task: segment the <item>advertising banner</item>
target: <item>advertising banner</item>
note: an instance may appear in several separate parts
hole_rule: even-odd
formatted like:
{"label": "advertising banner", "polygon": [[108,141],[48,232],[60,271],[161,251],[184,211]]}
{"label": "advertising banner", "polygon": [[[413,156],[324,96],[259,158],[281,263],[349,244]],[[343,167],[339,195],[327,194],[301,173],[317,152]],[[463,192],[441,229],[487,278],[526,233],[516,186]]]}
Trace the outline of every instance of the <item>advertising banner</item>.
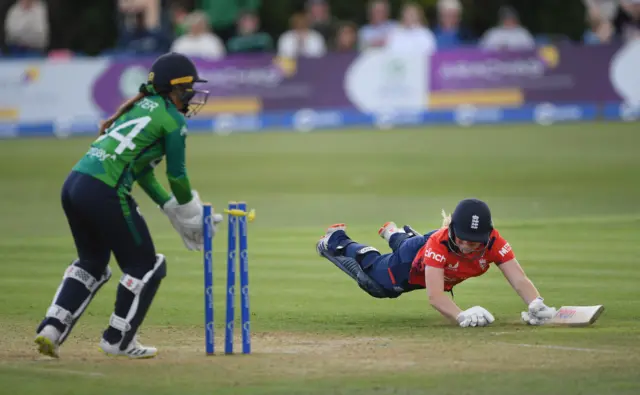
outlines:
{"label": "advertising banner", "polygon": [[[398,56],[389,56],[383,53],[358,55],[352,54],[333,54],[321,59],[285,59],[269,55],[257,55],[236,57],[217,61],[195,60],[200,76],[208,82],[200,86],[210,92],[209,104],[200,113],[201,117],[224,113],[242,114],[290,110],[305,108],[321,109],[330,108],[356,108],[362,111],[373,111],[384,108],[423,110],[426,87],[423,82],[427,75],[425,71],[426,59],[410,55]],[[105,112],[111,112],[126,98],[134,94],[140,83],[146,79],[146,71],[151,65],[151,61],[114,62],[98,76],[92,89],[94,102]]]}
{"label": "advertising banner", "polygon": [[546,46],[532,51],[518,52],[487,52],[479,50],[460,50],[437,53],[432,59],[430,72],[431,88],[430,96],[431,108],[446,108],[456,105],[468,104],[487,105],[515,106],[527,103],[550,102],[591,102],[620,101],[621,97],[612,84],[610,77],[626,71],[612,68],[612,60],[620,48],[612,46],[597,46],[591,47],[569,46],[558,47]]}
{"label": "advertising banner", "polygon": [[[437,52],[431,58],[383,51],[371,51],[360,54],[332,54],[320,59],[284,59],[268,55],[255,55],[215,61],[195,61],[203,77],[209,81],[204,87],[211,92],[210,104],[201,115],[258,113],[276,111],[291,111],[303,108],[318,109],[350,109],[373,113],[393,111],[422,111],[432,109],[453,109],[463,105],[488,106],[520,106],[526,103],[601,102],[620,102],[637,101],[639,78],[634,68],[640,61],[640,43],[622,49],[617,46],[545,46],[532,51],[506,52],[493,52],[476,49],[466,49]],[[93,86],[93,100],[103,112],[111,112],[127,97],[134,94],[152,61],[114,62],[97,77]]]}
{"label": "advertising banner", "polygon": [[[464,125],[518,121],[548,123],[601,118],[635,120],[640,116],[640,41],[623,46],[544,46],[531,51],[495,52],[472,49],[446,50],[425,58],[411,53],[395,53],[382,50],[353,54],[330,54],[320,59],[286,59],[267,54],[235,56],[218,61],[195,60],[201,77],[209,81],[200,88],[210,90],[209,102],[196,118],[189,120],[192,127],[225,133],[234,130],[256,131],[272,128],[307,130],[371,125],[381,127],[455,122]],[[145,82],[153,59],[142,58],[97,58],[55,61],[43,60],[5,60],[0,62],[0,136],[11,137],[36,133],[64,136],[82,131],[94,132],[97,121],[114,112],[123,101],[136,94],[140,84]]]}
{"label": "advertising banner", "polygon": [[42,60],[30,61],[0,61],[0,121],[42,122],[65,119],[86,117],[94,119],[101,113],[93,99],[90,88],[99,72],[110,63],[105,59],[92,59],[90,60],[77,60],[66,62],[51,62]]}

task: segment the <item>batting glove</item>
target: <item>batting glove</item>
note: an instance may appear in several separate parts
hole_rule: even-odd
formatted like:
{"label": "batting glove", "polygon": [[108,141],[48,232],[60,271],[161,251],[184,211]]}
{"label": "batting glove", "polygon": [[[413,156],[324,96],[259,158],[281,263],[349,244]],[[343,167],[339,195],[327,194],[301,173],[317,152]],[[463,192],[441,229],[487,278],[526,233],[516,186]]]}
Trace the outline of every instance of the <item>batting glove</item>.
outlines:
{"label": "batting glove", "polygon": [[457,318],[460,327],[483,327],[488,325],[494,322],[495,320],[494,316],[488,311],[482,307],[478,306],[475,306],[460,313]]}
{"label": "batting glove", "polygon": [[529,304],[527,312],[522,312],[521,315],[522,320],[529,325],[535,325],[533,326],[543,325],[555,316],[557,311],[556,308],[547,306],[544,303],[542,297],[538,297]]}

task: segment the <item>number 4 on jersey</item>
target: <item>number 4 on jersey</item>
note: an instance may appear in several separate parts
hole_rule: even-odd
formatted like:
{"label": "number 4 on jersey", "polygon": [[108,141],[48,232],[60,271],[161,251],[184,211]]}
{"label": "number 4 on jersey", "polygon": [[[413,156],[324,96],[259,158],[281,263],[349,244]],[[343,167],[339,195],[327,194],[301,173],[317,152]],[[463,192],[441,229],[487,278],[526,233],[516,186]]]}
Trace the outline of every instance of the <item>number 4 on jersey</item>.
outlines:
{"label": "number 4 on jersey", "polygon": [[[125,149],[133,150],[137,146],[133,143],[133,139],[152,121],[151,117],[146,116],[139,118],[133,119],[116,126],[112,126],[109,131],[97,139],[97,141],[101,141],[106,138],[110,137],[120,142],[120,144],[115,148],[114,152],[119,155],[123,153]],[[125,135],[119,133],[119,131],[130,127],[132,127],[130,131]]]}

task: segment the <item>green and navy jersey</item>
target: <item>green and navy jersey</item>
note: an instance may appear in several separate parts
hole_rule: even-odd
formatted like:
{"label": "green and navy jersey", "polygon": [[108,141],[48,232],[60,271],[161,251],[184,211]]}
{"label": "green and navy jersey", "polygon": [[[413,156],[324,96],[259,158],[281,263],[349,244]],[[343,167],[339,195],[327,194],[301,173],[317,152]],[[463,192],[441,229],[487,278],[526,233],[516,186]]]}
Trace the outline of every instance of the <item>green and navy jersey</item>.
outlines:
{"label": "green and navy jersey", "polygon": [[76,171],[90,175],[116,189],[121,196],[130,193],[134,183],[137,182],[153,201],[162,206],[170,199],[170,195],[155,178],[154,168],[166,156],[167,174],[172,193],[181,205],[192,199],[190,183],[187,174],[185,162],[185,142],[187,129],[184,117],[170,101],[156,95],[144,97],[135,103],[133,107],[114,122],[101,137],[95,140],[86,155],[72,168]]}

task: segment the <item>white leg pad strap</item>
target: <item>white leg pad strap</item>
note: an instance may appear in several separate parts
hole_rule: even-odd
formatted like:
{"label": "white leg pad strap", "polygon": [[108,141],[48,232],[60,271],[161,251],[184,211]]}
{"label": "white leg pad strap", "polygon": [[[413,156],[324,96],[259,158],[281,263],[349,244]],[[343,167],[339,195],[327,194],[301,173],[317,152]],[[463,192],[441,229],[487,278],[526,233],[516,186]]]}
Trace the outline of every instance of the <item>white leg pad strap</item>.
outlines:
{"label": "white leg pad strap", "polygon": [[139,295],[143,288],[145,283],[144,280],[140,280],[135,278],[128,274],[124,274],[121,278],[120,283],[122,285],[131,292],[135,295]]}
{"label": "white leg pad strap", "polygon": [[83,284],[91,294],[95,293],[97,289],[111,278],[112,273],[109,266],[107,265],[104,272],[99,280],[96,280],[92,275],[82,268],[75,265],[78,261],[76,260],[65,270],[62,281],[54,296],[52,303],[55,303],[62,288],[65,279],[71,278]]}
{"label": "white leg pad strap", "polygon": [[[61,335],[61,343],[67,337],[72,326],[75,322],[83,313],[99,288],[111,278],[112,273],[108,264],[100,279],[97,279],[81,267],[76,266],[79,260],[76,260],[65,270],[62,281],[55,294],[51,306],[48,310],[46,316],[56,318],[66,325],[66,328]],[[68,277],[83,284],[90,293],[77,310],[72,313],[59,306],[55,303]]]}
{"label": "white leg pad strap", "polygon": [[157,259],[152,270],[151,270],[145,274],[142,279],[138,279],[128,274],[123,274],[120,281],[120,284],[134,294],[135,296],[125,319],[123,318],[112,314],[109,325],[116,329],[121,331],[123,334],[131,329],[130,323],[137,313],[140,297],[140,295],[149,279],[154,275],[157,270],[165,261],[165,257],[161,254],[157,254]]}
{"label": "white leg pad strap", "polygon": [[68,327],[73,323],[74,319],[73,315],[67,310],[57,305],[53,305],[48,308],[46,315],[47,318],[56,318],[61,322]]}
{"label": "white leg pad strap", "polygon": [[122,318],[115,315],[115,313],[112,313],[109,323],[110,326],[124,333],[128,331],[132,328],[131,327],[128,321]]}
{"label": "white leg pad strap", "polygon": [[93,294],[100,285],[104,280],[104,278],[107,278],[111,276],[110,268],[107,265],[105,272],[100,280],[99,280],[94,277],[88,272],[82,268],[75,265],[70,265],[64,274],[63,279],[70,278],[74,279],[85,285],[88,291]]}

